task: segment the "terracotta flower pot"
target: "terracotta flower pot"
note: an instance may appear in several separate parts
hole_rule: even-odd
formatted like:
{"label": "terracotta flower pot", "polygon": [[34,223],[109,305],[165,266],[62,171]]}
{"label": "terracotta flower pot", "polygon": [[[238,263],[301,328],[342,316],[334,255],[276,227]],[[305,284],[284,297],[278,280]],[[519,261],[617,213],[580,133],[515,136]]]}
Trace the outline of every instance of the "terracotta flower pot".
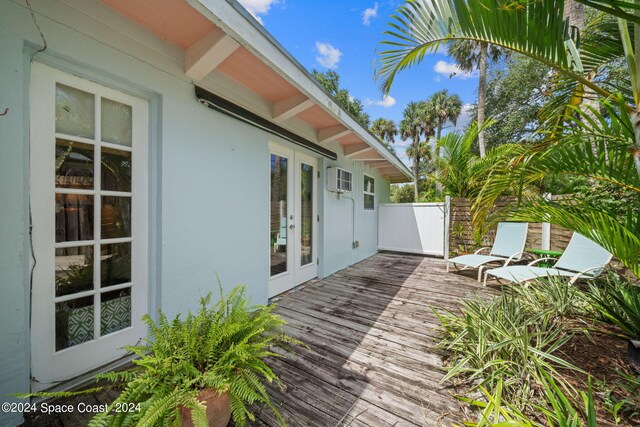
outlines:
{"label": "terracotta flower pot", "polygon": [[[226,427],[229,422],[231,415],[230,401],[228,393],[218,394],[217,390],[207,389],[203,389],[198,396],[198,400],[206,405],[206,413],[209,424],[210,427]],[[191,410],[187,408],[181,408],[181,419],[183,427],[193,427],[193,423],[191,417]]]}

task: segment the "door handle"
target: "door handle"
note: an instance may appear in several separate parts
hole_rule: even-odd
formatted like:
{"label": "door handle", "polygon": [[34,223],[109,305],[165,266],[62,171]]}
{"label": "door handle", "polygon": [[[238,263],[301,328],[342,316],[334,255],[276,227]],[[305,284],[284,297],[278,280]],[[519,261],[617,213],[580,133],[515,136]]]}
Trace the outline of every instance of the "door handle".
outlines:
{"label": "door handle", "polygon": [[291,224],[290,226],[289,224],[289,229],[293,230],[295,227],[295,225]]}

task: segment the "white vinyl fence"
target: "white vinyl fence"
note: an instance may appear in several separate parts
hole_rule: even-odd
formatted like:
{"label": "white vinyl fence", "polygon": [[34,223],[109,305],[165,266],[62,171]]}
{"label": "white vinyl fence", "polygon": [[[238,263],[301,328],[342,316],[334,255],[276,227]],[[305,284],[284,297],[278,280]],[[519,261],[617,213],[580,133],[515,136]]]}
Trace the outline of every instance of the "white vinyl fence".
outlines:
{"label": "white vinyl fence", "polygon": [[450,198],[443,203],[380,204],[378,218],[378,249],[437,256],[448,258],[448,231]]}

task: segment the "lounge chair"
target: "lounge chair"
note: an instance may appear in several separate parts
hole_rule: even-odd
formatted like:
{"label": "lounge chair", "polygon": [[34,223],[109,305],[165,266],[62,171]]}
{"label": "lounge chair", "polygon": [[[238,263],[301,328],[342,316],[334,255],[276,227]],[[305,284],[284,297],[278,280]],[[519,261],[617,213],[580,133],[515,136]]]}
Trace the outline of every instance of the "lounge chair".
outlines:
{"label": "lounge chair", "polygon": [[542,258],[535,260],[527,265],[515,266],[508,266],[487,270],[484,279],[485,286],[489,276],[517,283],[521,283],[541,277],[558,276],[570,277],[569,284],[573,284],[579,279],[592,279],[598,276],[612,259],[612,255],[596,243],[578,233],[574,232],[568,246],[552,268],[537,267],[536,264],[554,258]]}
{"label": "lounge chair", "polygon": [[490,249],[487,247],[481,248],[474,253],[460,256],[447,260],[447,273],[451,264],[458,269],[458,265],[463,266],[462,270],[469,268],[479,268],[478,275],[478,282],[481,281],[484,265],[493,262],[499,262],[506,266],[514,260],[518,260],[522,257],[526,241],[528,227],[528,223],[510,222],[502,222],[498,224],[495,240],[489,255],[480,254],[483,250]]}
{"label": "lounge chair", "polygon": [[280,232],[279,232],[276,237],[276,241],[274,244],[274,253],[277,252],[278,248],[281,246],[286,246],[287,242],[287,221],[286,217],[281,217],[281,221]]}

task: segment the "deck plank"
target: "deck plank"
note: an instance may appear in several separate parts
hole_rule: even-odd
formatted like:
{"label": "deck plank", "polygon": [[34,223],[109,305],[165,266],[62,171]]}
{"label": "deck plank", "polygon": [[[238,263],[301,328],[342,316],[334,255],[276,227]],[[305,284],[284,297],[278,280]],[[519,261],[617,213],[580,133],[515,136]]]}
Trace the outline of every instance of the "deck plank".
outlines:
{"label": "deck plank", "polygon": [[[460,406],[446,386],[439,383],[444,374],[439,354],[435,351],[438,321],[431,308],[456,310],[461,298],[486,297],[493,292],[477,284],[474,273],[446,273],[446,264],[442,260],[402,254],[381,253],[324,279],[310,281],[301,289],[277,299],[277,313],[287,321],[286,332],[308,344],[311,350],[298,349],[286,358],[273,362],[274,370],[290,388],[282,395],[285,400],[294,394],[296,400],[305,400],[318,411],[314,426],[325,427],[327,420],[320,420],[325,413],[332,413],[340,421],[333,426],[420,426],[449,425],[453,422],[461,422]],[[297,418],[295,404],[283,408],[294,412],[286,414],[289,421]],[[277,424],[269,424],[261,412],[258,418],[272,427]],[[305,423],[315,415],[304,412]]]}

